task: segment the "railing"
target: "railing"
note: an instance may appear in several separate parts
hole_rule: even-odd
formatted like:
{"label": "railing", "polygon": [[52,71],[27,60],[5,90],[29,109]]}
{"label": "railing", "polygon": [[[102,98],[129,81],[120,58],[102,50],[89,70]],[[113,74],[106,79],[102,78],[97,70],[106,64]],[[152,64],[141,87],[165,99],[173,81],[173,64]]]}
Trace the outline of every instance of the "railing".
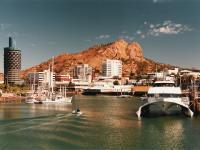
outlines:
{"label": "railing", "polygon": [[160,101],[166,101],[171,102],[180,103],[180,102],[186,105],[189,105],[190,103],[189,98],[187,97],[174,98],[170,97],[149,97],[148,99],[148,103],[152,103]]}

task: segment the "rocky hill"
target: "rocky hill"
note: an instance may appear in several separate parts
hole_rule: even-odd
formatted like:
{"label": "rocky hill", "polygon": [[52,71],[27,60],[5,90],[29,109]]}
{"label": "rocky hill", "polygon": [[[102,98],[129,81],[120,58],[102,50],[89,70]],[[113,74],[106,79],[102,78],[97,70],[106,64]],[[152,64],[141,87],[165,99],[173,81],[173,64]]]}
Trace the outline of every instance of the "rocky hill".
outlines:
{"label": "rocky hill", "polygon": [[[164,68],[168,68],[172,67],[170,65],[162,64],[153,61],[144,57],[142,49],[140,45],[141,44],[139,44],[135,42],[129,43],[122,39],[119,39],[111,43],[99,45],[96,45],[92,47],[78,53],[74,53],[70,54],[68,53],[64,53],[59,55],[54,58],[54,71],[57,73],[65,74],[71,71],[73,67],[79,64],[88,64],[92,66],[95,70],[100,72],[101,70],[102,62],[106,60],[107,59],[115,59],[122,60],[123,64],[123,75],[130,75],[130,73],[141,74],[156,70],[156,68],[159,70],[163,70]],[[26,70],[22,71],[22,77],[26,77],[29,72],[37,71],[41,71],[45,69],[48,69],[49,65],[52,61],[50,58],[49,60],[38,65],[32,67]]]}

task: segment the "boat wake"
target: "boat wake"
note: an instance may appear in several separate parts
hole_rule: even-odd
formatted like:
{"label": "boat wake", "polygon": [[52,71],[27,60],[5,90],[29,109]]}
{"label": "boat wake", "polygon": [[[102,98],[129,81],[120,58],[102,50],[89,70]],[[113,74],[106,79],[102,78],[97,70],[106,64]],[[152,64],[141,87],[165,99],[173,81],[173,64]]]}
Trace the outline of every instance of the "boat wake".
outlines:
{"label": "boat wake", "polygon": [[[73,115],[70,113],[68,114],[61,114],[45,117],[31,118],[23,119],[23,121],[19,121],[14,123],[9,123],[1,125],[0,124],[0,135],[3,135],[10,134],[26,130],[32,129],[39,128],[43,126],[46,126],[55,124],[62,121],[67,118]],[[4,130],[4,128],[11,128],[11,130],[12,131],[5,132],[1,132],[1,130]],[[18,126],[25,126],[27,127],[22,127],[20,128],[19,129]],[[14,130],[12,130],[13,127]],[[18,129],[16,129],[17,127],[18,128]]]}

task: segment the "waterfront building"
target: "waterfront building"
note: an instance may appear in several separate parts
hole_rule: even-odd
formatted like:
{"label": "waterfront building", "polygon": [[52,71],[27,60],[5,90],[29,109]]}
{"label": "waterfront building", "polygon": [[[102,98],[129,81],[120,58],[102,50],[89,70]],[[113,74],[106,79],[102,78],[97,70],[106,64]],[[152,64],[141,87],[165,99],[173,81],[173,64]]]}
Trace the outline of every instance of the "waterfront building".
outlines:
{"label": "waterfront building", "polygon": [[55,81],[58,82],[70,82],[71,80],[71,78],[69,74],[62,75],[60,74],[56,74],[55,77]]}
{"label": "waterfront building", "polygon": [[69,87],[70,89],[78,92],[82,91],[84,89],[89,88],[87,87],[91,84],[89,82],[81,80],[82,79],[72,79],[72,86]]}
{"label": "waterfront building", "polygon": [[194,77],[195,78],[196,78],[200,77],[200,72],[191,72],[190,75]]}
{"label": "waterfront building", "polygon": [[107,59],[102,65],[102,72],[103,76],[109,77],[113,77],[117,76],[118,77],[122,77],[122,61],[120,60],[115,60]]}
{"label": "waterfront building", "polygon": [[75,79],[81,79],[82,81],[86,81],[90,83],[92,79],[92,67],[87,64],[80,64],[82,65],[78,65],[74,67],[73,76]]}
{"label": "waterfront building", "polygon": [[179,68],[173,68],[175,69],[171,69],[167,70],[167,74],[169,75],[173,74],[177,75],[179,71]]}
{"label": "waterfront building", "polygon": [[193,71],[187,70],[182,70],[178,73],[181,75],[191,75],[189,74]]}
{"label": "waterfront building", "polygon": [[196,78],[200,77],[200,72],[196,72],[188,70],[182,70],[179,72],[180,76],[194,76],[192,77]]}
{"label": "waterfront building", "polygon": [[66,89],[69,85],[69,84],[72,80],[71,76],[68,74],[63,75],[57,74],[55,76],[55,86],[59,92],[60,91],[63,89]]}
{"label": "waterfront building", "polygon": [[166,73],[164,72],[153,72],[151,73],[147,73],[147,76],[151,79],[157,78],[158,79],[164,79],[162,78],[166,77]]}
{"label": "waterfront building", "polygon": [[33,72],[28,74],[28,77],[30,85],[35,87],[42,86],[44,88],[46,88],[54,86],[55,82],[55,73],[54,73],[49,70],[45,70],[42,72]]}
{"label": "waterfront building", "polygon": [[7,85],[11,85],[18,84],[20,83],[20,79],[21,63],[21,50],[17,49],[13,43],[13,40],[10,36],[9,38],[9,47],[5,47],[4,50],[4,83]]}

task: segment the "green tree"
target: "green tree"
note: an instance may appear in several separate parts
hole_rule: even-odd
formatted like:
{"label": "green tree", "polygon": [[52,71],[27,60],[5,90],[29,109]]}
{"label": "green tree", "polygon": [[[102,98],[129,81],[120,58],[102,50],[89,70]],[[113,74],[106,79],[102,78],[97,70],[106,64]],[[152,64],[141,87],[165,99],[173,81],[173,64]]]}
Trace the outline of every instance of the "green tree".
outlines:
{"label": "green tree", "polygon": [[68,87],[74,87],[75,85],[76,84],[70,81],[68,85]]}
{"label": "green tree", "polygon": [[117,80],[116,80],[112,83],[115,85],[119,85],[119,81]]}

